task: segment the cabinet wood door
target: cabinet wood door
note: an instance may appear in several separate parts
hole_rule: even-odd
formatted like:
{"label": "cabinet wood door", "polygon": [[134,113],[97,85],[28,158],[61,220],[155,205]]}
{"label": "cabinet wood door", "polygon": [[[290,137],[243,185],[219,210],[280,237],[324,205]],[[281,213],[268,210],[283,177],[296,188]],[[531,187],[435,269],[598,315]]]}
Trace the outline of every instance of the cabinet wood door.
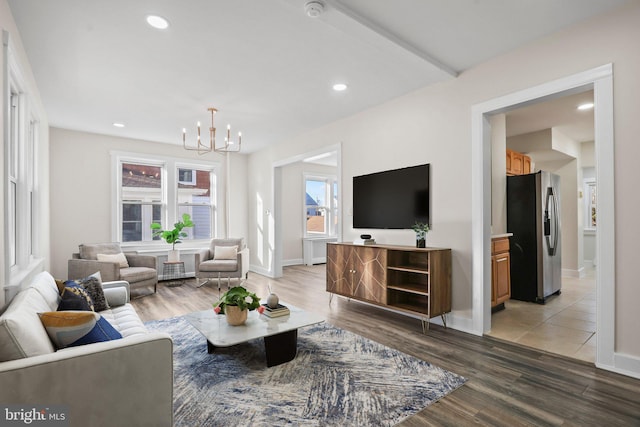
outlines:
{"label": "cabinet wood door", "polygon": [[531,173],[531,158],[528,156],[524,155],[523,158],[523,174],[527,174]]}
{"label": "cabinet wood door", "polygon": [[506,152],[506,171],[507,175],[511,175],[513,174],[512,169],[512,150],[507,149]]}
{"label": "cabinet wood door", "polygon": [[522,154],[517,152],[512,152],[511,170],[514,175],[518,175],[523,174],[524,167],[523,163],[524,159]]}
{"label": "cabinet wood door", "polygon": [[496,299],[496,304],[499,304],[509,299],[510,299],[510,257],[509,253],[502,253],[494,256],[495,261],[494,265],[495,277]]}
{"label": "cabinet wood door", "polygon": [[352,295],[357,298],[381,304],[386,304],[387,300],[386,286],[387,278],[387,250],[382,248],[376,248],[364,246],[353,247],[353,276]]}
{"label": "cabinet wood door", "polygon": [[496,256],[491,256],[492,262],[492,266],[491,270],[492,278],[491,284],[492,282],[491,291],[491,307],[495,307],[498,303],[496,298],[497,292],[497,273]]}
{"label": "cabinet wood door", "polygon": [[351,246],[328,244],[327,249],[326,280],[326,287],[328,292],[349,296],[352,296],[353,268],[353,252]]}

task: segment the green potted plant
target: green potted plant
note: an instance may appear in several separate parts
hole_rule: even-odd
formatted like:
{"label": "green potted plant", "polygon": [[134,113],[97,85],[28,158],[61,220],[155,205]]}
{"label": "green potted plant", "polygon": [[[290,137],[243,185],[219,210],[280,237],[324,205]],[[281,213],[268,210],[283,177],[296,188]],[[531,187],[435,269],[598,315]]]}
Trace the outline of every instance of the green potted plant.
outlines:
{"label": "green potted plant", "polygon": [[416,221],[412,227],[412,228],[416,234],[416,247],[421,248],[426,248],[426,235],[430,229],[428,223],[418,222]]}
{"label": "green potted plant", "polygon": [[260,299],[256,294],[249,291],[245,288],[241,286],[237,286],[230,289],[222,295],[218,301],[213,305],[214,311],[218,314],[226,314],[227,321],[230,325],[237,326],[245,323],[249,311],[256,309],[261,313],[265,309],[260,303]]}
{"label": "green potted plant", "polygon": [[180,238],[188,237],[187,233],[183,231],[184,228],[193,227],[194,225],[189,214],[185,213],[182,216],[182,220],[175,223],[173,230],[163,230],[161,224],[157,223],[151,223],[151,229],[154,230],[153,235],[155,237],[159,237],[166,241],[167,243],[172,245],[172,249],[169,251],[168,258],[168,262],[175,262],[179,261],[179,252],[175,249],[175,245],[181,242]]}

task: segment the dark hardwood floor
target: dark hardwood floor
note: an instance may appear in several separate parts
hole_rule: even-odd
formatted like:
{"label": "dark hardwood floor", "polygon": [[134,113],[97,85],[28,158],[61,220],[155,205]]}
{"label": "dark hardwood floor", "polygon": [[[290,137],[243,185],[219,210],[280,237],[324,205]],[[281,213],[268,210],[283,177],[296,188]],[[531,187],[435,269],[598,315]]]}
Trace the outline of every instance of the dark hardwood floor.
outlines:
{"label": "dark hardwood floor", "polygon": [[[251,272],[244,285],[265,298],[269,287],[284,301],[302,308],[324,314],[328,322],[414,356],[468,378],[466,384],[431,406],[402,422],[400,426],[462,426],[471,425],[506,426],[640,426],[640,380],[597,369],[591,364],[555,355],[488,337],[479,337],[433,325],[425,335],[418,320],[336,296],[331,300],[325,289],[325,267],[321,265],[312,267],[298,266],[285,268],[284,278],[270,279]],[[136,298],[145,291],[132,292],[133,304],[144,321],[178,316],[194,311],[209,309],[217,299],[218,289],[215,281],[197,289],[195,279],[189,279],[182,287],[168,287],[160,282],[157,294]]]}

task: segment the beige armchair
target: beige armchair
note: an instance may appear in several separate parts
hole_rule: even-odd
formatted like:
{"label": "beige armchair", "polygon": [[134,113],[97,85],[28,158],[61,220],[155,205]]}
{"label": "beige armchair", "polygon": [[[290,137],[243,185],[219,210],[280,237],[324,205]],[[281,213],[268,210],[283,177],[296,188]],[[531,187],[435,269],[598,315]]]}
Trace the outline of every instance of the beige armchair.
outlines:
{"label": "beige armchair", "polygon": [[157,290],[158,277],[157,270],[157,257],[148,255],[141,255],[134,252],[123,252],[119,243],[100,243],[96,244],[80,244],[78,253],[72,254],[72,259],[68,260],[68,278],[73,280],[88,276],[99,271],[103,282],[121,280],[128,281],[131,289],[140,287],[153,286],[155,294]]}
{"label": "beige armchair", "polygon": [[249,249],[245,246],[243,238],[231,238],[229,239],[212,239],[209,247],[199,250],[195,255],[195,272],[198,281],[205,279],[199,286],[206,284],[210,279],[215,278],[218,282],[218,288],[220,288],[220,279],[227,278],[227,287],[230,287],[230,280],[233,278],[239,279],[240,282],[248,277],[249,263]]}

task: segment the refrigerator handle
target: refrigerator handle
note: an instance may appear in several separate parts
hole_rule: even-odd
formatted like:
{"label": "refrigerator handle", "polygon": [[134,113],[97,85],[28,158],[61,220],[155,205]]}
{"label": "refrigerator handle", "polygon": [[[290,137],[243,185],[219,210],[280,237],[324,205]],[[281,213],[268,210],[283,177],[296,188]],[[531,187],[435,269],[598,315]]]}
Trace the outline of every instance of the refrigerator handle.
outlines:
{"label": "refrigerator handle", "polygon": [[[545,206],[544,221],[544,234],[546,241],[549,256],[554,256],[556,253],[558,240],[559,222],[557,204],[557,199],[552,187],[547,187],[547,194]],[[550,218],[549,213],[550,202],[551,201],[553,218]],[[551,233],[551,221],[553,221],[553,233]],[[553,244],[551,241],[550,236],[553,236]]]}

